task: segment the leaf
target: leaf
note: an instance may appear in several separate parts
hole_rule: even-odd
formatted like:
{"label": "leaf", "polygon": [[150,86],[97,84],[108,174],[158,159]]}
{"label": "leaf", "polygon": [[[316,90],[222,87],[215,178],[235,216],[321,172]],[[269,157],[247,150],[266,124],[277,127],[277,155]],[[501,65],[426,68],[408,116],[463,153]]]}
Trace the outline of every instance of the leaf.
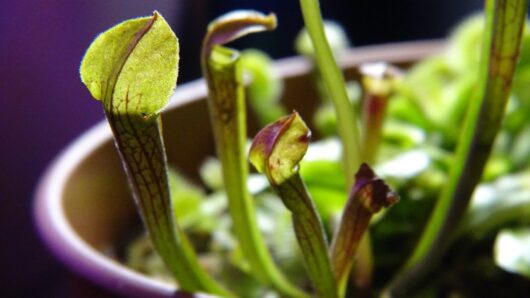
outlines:
{"label": "leaf", "polygon": [[107,110],[112,106],[118,113],[135,113],[148,117],[159,112],[167,103],[175,86],[178,72],[178,56],[179,52],[177,39],[164,18],[155,11],[152,17],[145,17],[129,20],[119,24],[98,36],[91,45],[84,56],[80,70],[82,80],[94,98],[102,101]]}
{"label": "leaf", "polygon": [[205,200],[206,195],[203,189],[189,181],[180,173],[174,169],[170,168],[169,171],[169,179],[172,202],[172,206],[175,214],[175,219],[184,230],[196,224],[204,217],[201,213],[201,203]]}
{"label": "leaf", "polygon": [[494,246],[494,257],[497,265],[507,271],[518,274],[530,279],[530,228],[526,227],[527,228],[509,229],[505,229],[500,231],[496,238]]}
{"label": "leaf", "polygon": [[176,38],[166,22],[156,11],[152,17],[135,19],[124,22],[101,34],[89,48],[81,66],[81,78],[95,98],[102,101],[107,118],[114,135],[116,144],[139,212],[155,248],[176,279],[181,289],[190,292],[201,291],[226,296],[232,295],[215,282],[201,266],[195,253],[185,234],[175,221],[169,182],[167,159],[161,131],[161,121],[158,113],[168,101],[177,78],[178,47]]}
{"label": "leaf", "polygon": [[301,0],[299,1],[306,28],[315,52],[315,61],[322,78],[324,85],[332,100],[334,105],[337,118],[337,130],[343,144],[343,156],[345,175],[348,178],[353,177],[356,169],[361,163],[360,156],[360,138],[359,129],[353,107],[349,100],[346,88],[344,77],[333,55],[329,42],[326,37],[318,0]]}
{"label": "leaf", "polygon": [[271,182],[277,185],[282,183],[293,175],[298,171],[298,164],[307,151],[308,146],[311,133],[306,125],[300,117],[297,112],[293,113],[269,125],[260,131],[255,137],[250,150],[249,159],[259,172],[265,173]]}
{"label": "leaf", "polygon": [[462,234],[466,234],[470,237],[479,238],[496,229],[510,222],[530,222],[530,172],[526,171],[521,173],[503,176],[490,183],[483,183],[478,186],[474,193],[468,212],[459,232]]}

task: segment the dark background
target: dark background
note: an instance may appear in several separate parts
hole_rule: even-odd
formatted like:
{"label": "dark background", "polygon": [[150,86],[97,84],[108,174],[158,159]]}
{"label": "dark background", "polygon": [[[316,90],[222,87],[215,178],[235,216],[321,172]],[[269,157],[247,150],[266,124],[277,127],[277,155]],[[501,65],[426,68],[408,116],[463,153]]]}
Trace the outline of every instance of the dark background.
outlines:
{"label": "dark background", "polygon": [[[81,132],[104,118],[99,104],[94,101],[79,80],[78,67],[84,52],[96,34],[125,19],[149,14],[156,9],[170,22],[180,39],[181,51],[180,84],[199,77],[198,48],[208,20],[233,8],[251,8],[267,12],[274,11],[278,14],[279,26],[276,32],[250,37],[234,45],[239,48],[249,44],[267,51],[275,57],[285,57],[293,54],[292,40],[303,24],[296,0],[238,1],[169,0],[165,1],[117,0],[60,0],[24,1],[0,1],[0,198],[0,297],[71,297],[68,271],[54,261],[40,242],[33,226],[32,213],[32,196],[39,177],[55,156]],[[354,46],[397,41],[444,37],[456,22],[473,11],[481,9],[482,1],[476,0],[427,1],[423,0],[349,0],[339,1],[321,0],[324,17],[340,21],[346,27]]]}

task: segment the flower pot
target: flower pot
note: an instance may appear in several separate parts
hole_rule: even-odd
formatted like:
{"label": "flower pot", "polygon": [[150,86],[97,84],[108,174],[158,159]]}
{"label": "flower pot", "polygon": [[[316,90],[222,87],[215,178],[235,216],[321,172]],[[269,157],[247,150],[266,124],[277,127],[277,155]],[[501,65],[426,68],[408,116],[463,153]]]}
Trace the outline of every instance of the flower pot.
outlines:
{"label": "flower pot", "polygon": [[[118,247],[128,233],[130,227],[138,224],[138,218],[112,138],[111,133],[105,120],[83,134],[62,152],[50,166],[41,179],[36,191],[34,212],[37,227],[45,243],[55,256],[71,270],[87,280],[111,293],[132,297],[173,297],[183,295],[174,285],[156,280],[135,271],[120,263],[115,255]],[[205,99],[206,89],[203,80],[198,80],[178,87],[162,117],[169,162],[190,178],[197,179],[197,168],[207,155],[213,155],[213,142]],[[356,77],[355,66],[363,62],[384,60],[398,65],[406,65],[426,56],[440,51],[443,41],[427,41],[364,47],[351,50],[340,60],[348,78]],[[310,64],[301,56],[278,61],[275,65],[278,75],[285,80],[284,102],[289,109],[295,109],[307,119],[314,110],[317,96],[310,77]],[[257,126],[249,123],[251,134]]]}

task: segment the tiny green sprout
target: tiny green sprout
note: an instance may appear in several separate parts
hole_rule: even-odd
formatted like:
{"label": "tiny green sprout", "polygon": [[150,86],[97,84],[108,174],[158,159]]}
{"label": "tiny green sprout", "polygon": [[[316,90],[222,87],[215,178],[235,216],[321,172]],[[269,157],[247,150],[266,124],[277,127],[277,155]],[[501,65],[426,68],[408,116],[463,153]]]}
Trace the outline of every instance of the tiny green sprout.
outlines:
{"label": "tiny green sprout", "polygon": [[337,130],[343,145],[343,155],[345,174],[346,177],[354,177],[355,169],[361,164],[360,145],[360,132],[353,106],[350,102],[348,96],[344,77],[334,57],[329,42],[326,37],[318,0],[299,0],[306,28],[315,52],[315,61],[321,75],[325,88],[329,94],[334,105],[337,116]]}
{"label": "tiny green sprout", "polygon": [[386,208],[398,202],[399,198],[397,194],[390,190],[383,180],[377,177],[373,171],[367,164],[363,163],[356,174],[354,184],[343,212],[341,220],[332,242],[330,251],[332,265],[335,276],[338,282],[340,294],[344,294],[345,289],[348,276],[353,265],[355,255],[363,235],[368,229],[371,217],[383,208]]}
{"label": "tiny green sprout", "polygon": [[288,116],[284,117],[262,129],[255,137],[250,150],[249,159],[258,171],[265,174],[274,190],[279,196],[286,207],[292,214],[294,230],[310,277],[318,297],[338,297],[335,279],[332,272],[328,253],[326,236],[319,215],[309,194],[298,172],[299,168],[299,163],[307,151],[310,138],[310,131],[296,111]]}

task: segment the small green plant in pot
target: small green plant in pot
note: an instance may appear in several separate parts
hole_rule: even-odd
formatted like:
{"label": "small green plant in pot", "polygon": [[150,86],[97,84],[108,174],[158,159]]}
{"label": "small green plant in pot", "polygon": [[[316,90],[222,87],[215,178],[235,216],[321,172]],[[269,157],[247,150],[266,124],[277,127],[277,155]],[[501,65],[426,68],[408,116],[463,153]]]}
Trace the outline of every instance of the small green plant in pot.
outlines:
{"label": "small green plant in pot", "polygon": [[[501,165],[491,177],[484,174],[484,167],[495,169],[495,164],[488,161],[507,106],[514,74],[524,78],[525,70],[516,70],[521,46],[528,0],[486,0],[484,32],[482,36],[482,52],[474,80],[458,90],[471,90],[458,98],[425,108],[428,103],[415,101],[414,70],[403,78],[396,69],[385,64],[365,65],[360,70],[363,94],[361,102],[353,101],[327,40],[317,0],[300,0],[311,49],[308,55],[315,65],[315,80],[323,97],[335,112],[327,132],[336,131],[338,136],[327,136],[342,155],[331,161],[319,148],[323,141],[310,145],[311,131],[296,110],[285,116],[285,110],[276,100],[279,82],[267,75],[267,59],[254,52],[241,53],[223,45],[248,34],[275,29],[277,17],[252,11],[234,11],[211,22],[204,38],[200,61],[208,90],[208,103],[217,156],[204,166],[219,172],[204,171],[203,178],[212,191],[208,193],[190,183],[168,165],[162,134],[162,111],[175,87],[178,74],[178,41],[163,17],[156,12],[152,16],[128,20],[101,34],[89,48],[81,65],[81,78],[93,97],[101,101],[128,179],[132,194],[156,255],[164,264],[163,271],[174,279],[182,291],[208,293],[224,297],[277,295],[292,297],[333,297],[382,295],[392,297],[440,291],[445,282],[438,280],[419,287],[428,277],[442,271],[435,268],[471,229],[484,228],[488,219],[512,219],[513,212],[504,210],[474,211],[469,206],[475,189],[482,179],[491,182],[509,172]],[[430,166],[408,180],[386,177],[393,162],[414,151],[430,161]],[[256,115],[267,125],[257,134],[248,151],[244,70],[252,75],[248,93]],[[523,118],[529,104],[519,100],[523,115],[507,110],[513,144],[524,142],[520,137],[528,126]],[[419,130],[422,135],[432,136],[427,145],[418,149],[413,134]],[[193,248],[200,233],[206,234],[207,250],[199,253]],[[263,232],[268,226],[260,221],[260,216],[271,219],[272,233]],[[411,164],[399,163],[400,171],[405,173],[418,161],[417,157]],[[530,267],[527,262],[512,270],[523,275]],[[434,192],[440,198],[414,203],[419,197],[432,197]],[[404,232],[392,228],[404,225],[416,226]],[[308,152],[318,157],[309,162],[302,159]],[[437,108],[450,116],[427,114]],[[249,161],[261,175],[249,174]],[[433,209],[429,220],[417,214]],[[504,230],[503,239],[513,239],[511,230]],[[213,206],[214,212],[205,212],[201,205]],[[401,196],[403,202],[384,212],[379,212],[398,202]],[[288,258],[281,259],[281,251],[285,245]],[[193,125],[204,125],[207,119],[198,119]],[[270,185],[254,187],[265,179]],[[517,171],[524,173],[528,166],[520,166]]]}

